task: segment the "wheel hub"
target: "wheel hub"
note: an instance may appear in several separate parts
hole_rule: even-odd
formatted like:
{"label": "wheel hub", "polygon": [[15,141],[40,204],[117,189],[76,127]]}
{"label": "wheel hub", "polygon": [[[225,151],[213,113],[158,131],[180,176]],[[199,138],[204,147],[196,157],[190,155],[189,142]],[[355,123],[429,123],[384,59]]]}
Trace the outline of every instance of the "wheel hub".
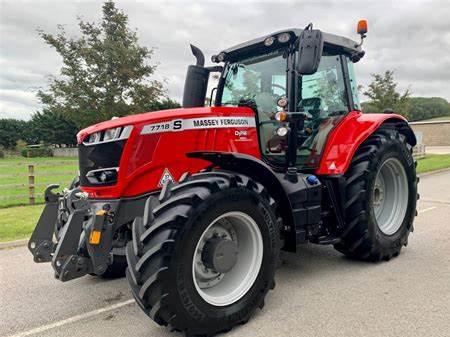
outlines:
{"label": "wheel hub", "polygon": [[407,210],[408,200],[408,184],[405,170],[401,162],[395,158],[388,158],[381,166],[377,174],[374,185],[372,195],[372,200],[373,210],[378,227],[385,235],[392,235],[398,231],[402,224]]}
{"label": "wheel hub", "polygon": [[235,211],[226,213],[215,219],[205,230],[199,239],[193,257],[192,274],[195,287],[199,295],[208,303],[217,306],[225,306],[234,303],[247,293],[255,281],[262,263],[263,253],[263,246],[262,235],[256,222],[249,216],[242,212]]}
{"label": "wheel hub", "polygon": [[377,182],[376,183],[373,193],[373,202],[374,206],[380,206],[382,203],[384,199],[384,191],[382,186]]}
{"label": "wheel hub", "polygon": [[234,241],[227,239],[216,237],[211,238],[205,244],[202,253],[202,260],[204,264],[207,268],[211,269],[215,272],[220,273],[226,273],[232,269],[236,263],[238,258],[238,249],[237,245]]}

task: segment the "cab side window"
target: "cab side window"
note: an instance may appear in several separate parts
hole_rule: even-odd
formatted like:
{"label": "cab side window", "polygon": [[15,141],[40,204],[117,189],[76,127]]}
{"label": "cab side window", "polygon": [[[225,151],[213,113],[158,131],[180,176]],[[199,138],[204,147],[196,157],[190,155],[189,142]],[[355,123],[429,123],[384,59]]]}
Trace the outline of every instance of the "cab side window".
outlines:
{"label": "cab side window", "polygon": [[317,72],[311,75],[304,75],[299,80],[299,89],[301,87],[300,100],[298,104],[306,113],[308,117],[305,122],[305,128],[303,133],[299,138],[297,154],[297,163],[301,166],[305,166],[311,168],[315,168],[319,164],[321,155],[329,133],[340,120],[344,116],[351,110],[348,100],[340,55],[323,55]]}
{"label": "cab side window", "polygon": [[302,100],[298,103],[302,105],[306,112],[311,113],[313,118],[319,113],[321,117],[334,116],[347,113],[350,110],[348,106],[340,57],[335,55],[329,56],[324,55],[321,60],[319,68],[317,72],[311,75],[305,75],[302,79],[302,90],[301,94]]}

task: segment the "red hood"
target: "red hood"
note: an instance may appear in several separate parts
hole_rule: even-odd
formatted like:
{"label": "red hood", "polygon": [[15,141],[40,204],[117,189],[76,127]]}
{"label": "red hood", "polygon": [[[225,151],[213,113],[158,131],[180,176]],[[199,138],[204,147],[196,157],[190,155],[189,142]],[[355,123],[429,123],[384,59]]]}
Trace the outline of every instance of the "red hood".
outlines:
{"label": "red hood", "polygon": [[197,108],[182,108],[166,110],[137,114],[110,120],[98,123],[81,130],[77,135],[77,140],[80,144],[86,136],[95,132],[101,131],[112,128],[129,125],[134,125],[139,123],[163,121],[178,118],[192,118],[197,116],[214,115],[216,109],[220,109],[223,115],[224,110],[229,110],[230,115],[238,109],[243,113],[252,115],[253,113],[250,108],[222,107],[201,107]]}

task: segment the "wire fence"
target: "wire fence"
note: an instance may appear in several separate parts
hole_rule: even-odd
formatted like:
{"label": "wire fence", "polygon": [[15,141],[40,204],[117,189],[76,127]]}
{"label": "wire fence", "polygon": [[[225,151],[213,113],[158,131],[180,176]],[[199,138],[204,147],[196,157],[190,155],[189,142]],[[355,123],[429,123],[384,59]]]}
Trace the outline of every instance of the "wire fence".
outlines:
{"label": "wire fence", "polygon": [[31,205],[44,203],[44,192],[47,185],[54,184],[59,184],[63,188],[69,185],[76,175],[78,170],[76,161],[61,161],[55,160],[55,161],[32,163],[17,163],[13,162],[7,163],[0,163],[0,208],[23,205]]}
{"label": "wire fence", "polygon": [[[27,205],[40,204],[44,203],[44,192],[47,185],[54,184],[59,184],[62,188],[67,187],[77,174],[78,170],[78,164],[77,160],[63,160],[56,158],[48,161],[27,162],[21,161],[0,161],[0,208],[23,205]],[[425,157],[425,146],[420,144],[414,148],[414,158],[419,159]]]}

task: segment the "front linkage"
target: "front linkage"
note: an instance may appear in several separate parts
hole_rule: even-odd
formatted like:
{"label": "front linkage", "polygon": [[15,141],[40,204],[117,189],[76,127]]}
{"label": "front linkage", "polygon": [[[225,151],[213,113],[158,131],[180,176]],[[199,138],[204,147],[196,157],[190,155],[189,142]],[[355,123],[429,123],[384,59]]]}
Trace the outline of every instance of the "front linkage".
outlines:
{"label": "front linkage", "polygon": [[28,247],[37,263],[50,262],[55,271],[55,277],[62,281],[68,281],[89,274],[102,275],[112,261],[111,250],[114,230],[113,213],[107,208],[95,211],[91,206],[85,193],[78,189],[66,190],[61,194],[52,192],[60,185],[49,185],[45,192],[46,205],[40,217],[36,227],[28,243]]}

